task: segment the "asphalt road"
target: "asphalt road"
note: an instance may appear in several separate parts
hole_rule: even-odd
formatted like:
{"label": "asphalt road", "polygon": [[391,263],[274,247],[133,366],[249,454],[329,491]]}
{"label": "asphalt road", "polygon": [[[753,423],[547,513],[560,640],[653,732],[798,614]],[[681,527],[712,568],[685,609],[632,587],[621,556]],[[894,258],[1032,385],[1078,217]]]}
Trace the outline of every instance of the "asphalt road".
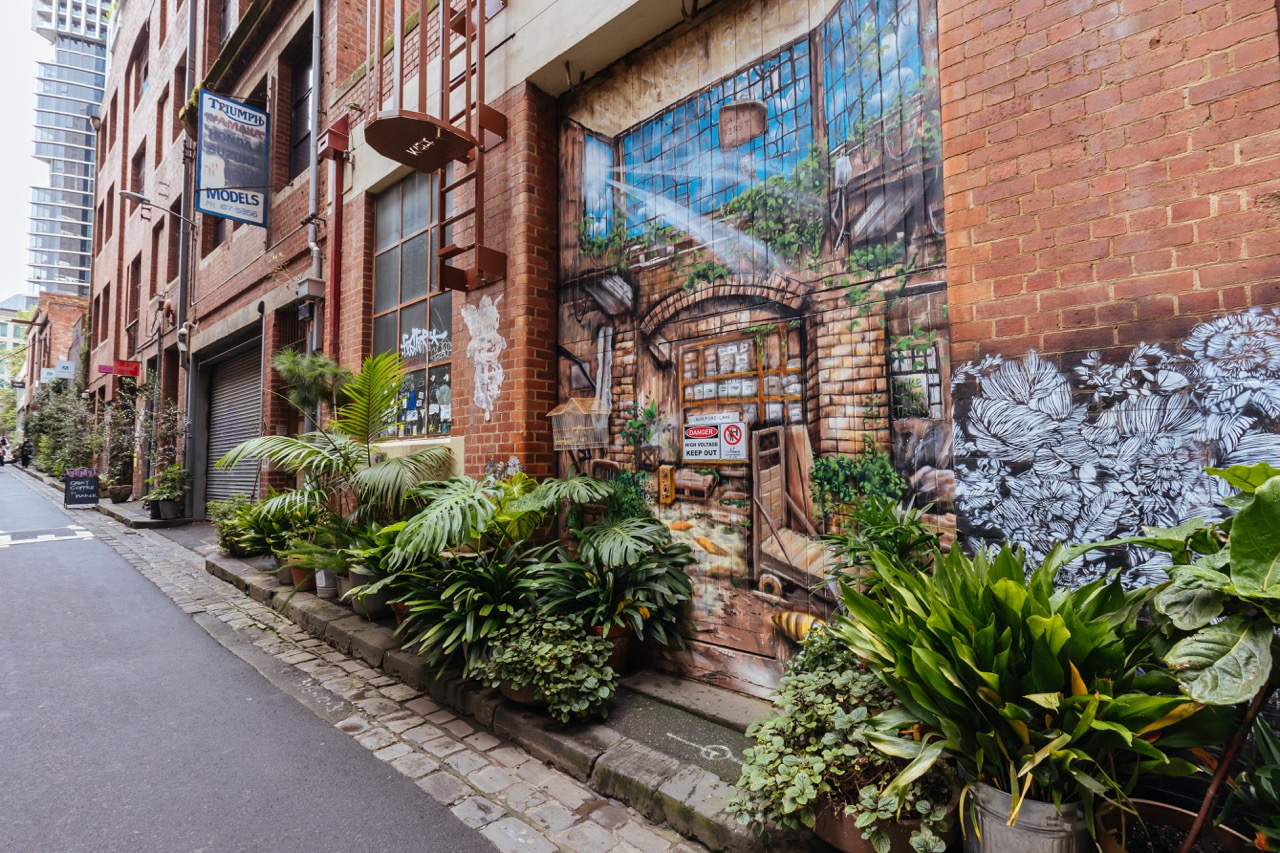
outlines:
{"label": "asphalt road", "polygon": [[178,853],[182,851],[320,853],[327,851],[467,853],[495,848],[409,781],[277,687],[178,608],[106,544],[70,527],[82,511],[65,511],[36,494],[26,475],[6,465],[0,472],[0,724],[0,851],[7,853]]}

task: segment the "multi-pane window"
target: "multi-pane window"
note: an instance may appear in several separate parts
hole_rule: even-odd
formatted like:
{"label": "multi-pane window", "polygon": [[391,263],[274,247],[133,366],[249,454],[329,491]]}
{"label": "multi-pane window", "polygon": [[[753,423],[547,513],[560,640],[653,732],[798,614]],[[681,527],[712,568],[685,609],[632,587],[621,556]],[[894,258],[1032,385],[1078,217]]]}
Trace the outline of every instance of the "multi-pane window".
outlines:
{"label": "multi-pane window", "polygon": [[312,132],[310,124],[310,106],[312,94],[312,65],[310,53],[303,53],[296,60],[292,68],[292,86],[290,136],[290,153],[289,180],[292,180],[309,167]]}
{"label": "multi-pane window", "polygon": [[438,218],[434,177],[416,172],[378,197],[376,211],[376,252],[374,276],[374,353],[399,352],[409,369],[402,390],[399,436],[445,434],[452,431],[451,373],[452,339],[452,292],[434,293]]}
{"label": "multi-pane window", "polygon": [[[669,108],[620,136],[622,163],[626,183],[635,190],[626,199],[627,223],[632,234],[639,232],[644,224],[661,217],[661,206],[645,202],[646,198],[672,200],[699,215],[708,215],[750,187],[773,175],[791,175],[813,144],[810,94],[809,41],[800,40]],[[720,113],[725,106],[749,101],[765,104],[766,132],[725,152],[720,139]]]}

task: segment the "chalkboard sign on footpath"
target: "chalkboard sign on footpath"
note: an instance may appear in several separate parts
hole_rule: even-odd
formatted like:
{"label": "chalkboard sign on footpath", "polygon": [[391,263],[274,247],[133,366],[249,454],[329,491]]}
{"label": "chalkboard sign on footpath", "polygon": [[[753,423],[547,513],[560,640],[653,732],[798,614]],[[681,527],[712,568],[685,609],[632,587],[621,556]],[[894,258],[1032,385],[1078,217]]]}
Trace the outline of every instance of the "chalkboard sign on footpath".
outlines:
{"label": "chalkboard sign on footpath", "polygon": [[99,473],[97,469],[91,468],[67,469],[64,478],[64,506],[96,506],[99,501]]}

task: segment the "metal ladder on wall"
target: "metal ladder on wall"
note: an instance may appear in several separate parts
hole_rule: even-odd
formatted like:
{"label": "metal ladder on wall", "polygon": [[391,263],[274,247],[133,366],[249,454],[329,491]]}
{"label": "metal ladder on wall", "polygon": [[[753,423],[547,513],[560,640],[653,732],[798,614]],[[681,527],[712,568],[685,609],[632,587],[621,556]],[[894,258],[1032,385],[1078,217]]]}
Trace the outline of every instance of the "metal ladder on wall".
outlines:
{"label": "metal ladder on wall", "polygon": [[[435,173],[440,242],[435,273],[439,288],[466,291],[501,280],[506,277],[507,255],[485,243],[485,152],[507,138],[508,118],[485,101],[486,21],[505,7],[505,0],[440,0],[436,9],[440,90],[436,114],[427,114],[427,64],[419,60],[417,110],[405,109],[403,98],[404,66],[404,0],[394,0],[393,61],[393,91],[390,109],[379,109],[366,128],[366,141],[381,154],[423,172]],[[380,57],[383,40],[383,0],[375,0],[375,55]],[[383,88],[383,63],[369,57],[376,70],[373,83],[380,107]],[[419,57],[429,48],[424,17],[419,26]]]}

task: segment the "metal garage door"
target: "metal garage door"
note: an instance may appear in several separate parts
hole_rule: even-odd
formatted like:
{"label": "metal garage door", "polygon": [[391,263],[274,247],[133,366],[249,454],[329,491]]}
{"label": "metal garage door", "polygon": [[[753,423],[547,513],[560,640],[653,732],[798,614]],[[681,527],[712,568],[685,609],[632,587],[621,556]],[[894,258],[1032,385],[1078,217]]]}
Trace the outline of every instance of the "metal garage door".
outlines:
{"label": "metal garage door", "polygon": [[261,405],[261,351],[256,348],[213,365],[210,380],[210,398],[207,448],[206,500],[223,500],[237,494],[256,498],[258,467],[257,461],[244,461],[230,469],[216,468],[215,462],[240,442],[260,435]]}

